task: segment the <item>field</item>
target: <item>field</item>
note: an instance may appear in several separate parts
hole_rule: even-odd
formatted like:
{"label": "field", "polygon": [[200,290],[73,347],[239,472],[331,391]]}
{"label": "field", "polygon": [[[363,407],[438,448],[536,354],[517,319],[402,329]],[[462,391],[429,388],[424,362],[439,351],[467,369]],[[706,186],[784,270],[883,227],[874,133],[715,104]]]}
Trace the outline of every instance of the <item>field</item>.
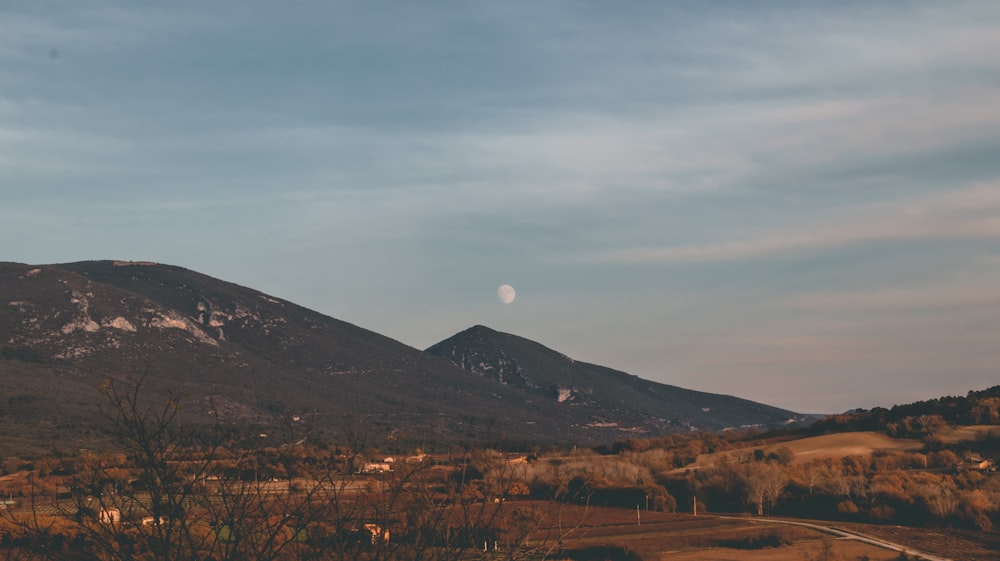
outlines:
{"label": "field", "polygon": [[[791,450],[794,454],[793,463],[802,463],[819,459],[837,459],[849,456],[866,456],[878,451],[916,451],[921,449],[923,445],[919,440],[893,438],[883,434],[869,431],[857,431],[802,438],[741,450],[732,450],[700,455],[694,463],[673,471],[680,474],[686,470],[709,467],[717,463],[723,456],[733,459],[742,454],[759,449],[767,455],[783,447]],[[999,429],[995,425],[973,425],[949,428],[938,437],[940,441],[946,444],[953,444],[980,439]]]}
{"label": "field", "polygon": [[763,447],[764,453],[770,453],[783,446],[795,453],[793,462],[804,462],[816,459],[839,458],[846,456],[869,455],[877,451],[913,451],[918,450],[924,445],[917,440],[905,439],[896,439],[876,432],[850,432],[809,437]]}
{"label": "field", "polygon": [[[615,551],[632,552],[645,561],[691,561],[698,560],[721,561],[804,561],[823,558],[851,561],[858,559],[882,560],[899,559],[899,552],[836,535],[820,529],[798,526],[796,520],[785,523],[764,521],[748,517],[642,512],[618,508],[600,508],[564,507],[559,513],[560,531],[553,522],[532,534],[534,544],[542,549],[560,544],[566,557],[585,559],[587,552]],[[1000,537],[993,534],[940,529],[934,530],[881,526],[819,522],[819,524],[895,543],[910,549],[958,561],[999,559]]]}
{"label": "field", "polygon": [[910,439],[895,439],[879,433],[864,431],[832,434],[803,438],[746,449],[724,451],[700,455],[693,464],[672,471],[680,474],[687,470],[711,467],[726,456],[731,460],[758,449],[768,454],[782,447],[787,448],[794,453],[793,463],[800,463],[818,459],[839,458],[848,456],[869,455],[877,451],[917,451],[923,446],[919,441]]}
{"label": "field", "polygon": [[838,559],[856,559],[864,555],[873,560],[887,560],[897,558],[899,553],[866,544],[845,540],[807,528],[759,523],[748,519],[727,519],[703,516],[673,515],[666,519],[637,526],[633,524],[588,528],[564,542],[569,549],[593,548],[602,545],[616,545],[639,555],[644,561],[677,560],[730,560],[737,561],[776,560],[800,561],[818,557],[826,544]]}
{"label": "field", "polygon": [[853,524],[838,524],[837,526],[853,530],[882,539],[902,543],[921,551],[959,561],[1000,560],[1000,534],[994,531],[989,533],[957,529],[921,529],[887,525]]}
{"label": "field", "polygon": [[939,439],[944,443],[949,444],[953,444],[964,441],[971,441],[983,438],[991,434],[1000,431],[1000,428],[995,425],[971,425],[969,426],[950,427],[943,434],[939,435]]}
{"label": "field", "polygon": [[[599,454],[592,450],[533,458],[487,450],[455,456],[422,457],[424,462],[395,462],[392,471],[374,474],[357,472],[379,454],[354,457],[333,449],[265,449],[242,456],[201,459],[197,454],[148,464],[160,478],[140,479],[144,473],[125,454],[4,462],[0,490],[25,508],[31,492],[49,498],[34,511],[67,521],[63,538],[101,528],[96,506],[72,515],[77,505],[64,491],[75,480],[118,483],[110,492],[74,497],[109,505],[139,530],[128,535],[145,536],[138,524],[153,502],[151,490],[132,482],[192,480],[190,495],[175,502],[191,529],[226,527],[226,537],[234,534],[225,506],[235,501],[246,511],[275,514],[240,518],[245,536],[263,534],[272,520],[280,520],[276,536],[318,555],[331,555],[330,535],[357,550],[344,558],[410,559],[418,548],[464,551],[472,561],[502,557],[583,561],[659,561],[682,560],[750,561],[895,560],[902,552],[927,561],[1000,560],[1000,532],[996,532],[1000,477],[955,468],[958,456],[948,449],[919,455],[898,453],[862,460],[808,462],[869,455],[882,451],[915,453],[923,446],[918,440],[896,439],[874,432],[853,432],[794,439],[790,436],[733,442],[721,438],[685,441],[673,449],[637,447],[619,454]],[[966,426],[934,433],[943,443],[979,439],[995,427]],[[393,541],[368,542],[357,537],[361,523],[392,531]],[[198,551],[211,559],[232,541],[229,537],[205,542]],[[698,456],[681,477],[657,479],[703,450],[725,451]],[[698,493],[698,515],[668,512],[691,503],[692,493]],[[248,549],[243,558],[262,558],[257,549]],[[815,519],[765,518],[764,513]],[[303,530],[317,539],[300,540]],[[751,447],[725,450],[740,443]],[[64,507],[47,506],[61,499]]]}

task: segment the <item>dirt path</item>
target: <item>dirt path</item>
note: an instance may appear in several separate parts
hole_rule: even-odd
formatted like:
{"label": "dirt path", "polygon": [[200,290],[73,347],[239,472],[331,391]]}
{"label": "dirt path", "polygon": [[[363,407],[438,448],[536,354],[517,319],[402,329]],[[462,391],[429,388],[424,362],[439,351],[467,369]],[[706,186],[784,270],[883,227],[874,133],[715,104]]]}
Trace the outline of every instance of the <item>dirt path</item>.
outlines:
{"label": "dirt path", "polygon": [[746,520],[751,520],[763,523],[798,526],[812,529],[826,533],[887,549],[900,552],[929,561],[953,561],[949,558],[938,556],[910,548],[904,545],[877,538],[853,531],[814,523],[768,518],[759,518],[749,519],[741,517],[731,517],[719,516],[723,518]]}

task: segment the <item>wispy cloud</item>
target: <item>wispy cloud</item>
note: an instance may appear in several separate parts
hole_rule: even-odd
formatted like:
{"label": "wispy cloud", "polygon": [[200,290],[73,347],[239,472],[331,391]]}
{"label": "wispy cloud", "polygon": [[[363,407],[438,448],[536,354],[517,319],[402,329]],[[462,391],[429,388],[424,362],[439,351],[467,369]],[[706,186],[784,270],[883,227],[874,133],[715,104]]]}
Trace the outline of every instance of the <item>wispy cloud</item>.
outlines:
{"label": "wispy cloud", "polygon": [[593,260],[614,263],[658,263],[726,261],[747,260],[789,253],[811,253],[863,243],[916,240],[1000,239],[1000,184],[984,184],[961,190],[950,191],[889,203],[881,203],[795,227],[765,232],[748,232],[745,239],[733,239],[704,244],[624,249],[595,253]]}
{"label": "wispy cloud", "polygon": [[[987,282],[997,268],[976,269],[1000,239],[1000,57],[1000,5],[989,1],[804,3],[800,2],[628,3],[451,2],[445,7],[347,2],[288,6],[231,2],[144,5],[112,0],[95,7],[59,0],[0,5],[0,200],[0,238],[5,256],[31,262],[117,256],[210,266],[213,272],[337,314],[408,342],[428,341],[428,324],[456,330],[491,308],[495,278],[517,284],[519,301],[502,320],[510,331],[553,335],[546,342],[580,358],[651,375],[729,392],[746,370],[746,389],[805,370],[841,377],[843,370],[908,372],[907,345],[931,348],[907,322],[917,315],[927,331],[983,319],[975,310],[997,307]],[[970,353],[964,362],[979,375],[996,355]],[[717,263],[714,267],[655,265]]]}
{"label": "wispy cloud", "polygon": [[901,312],[915,311],[944,312],[951,314],[965,313],[979,309],[1000,307],[1000,294],[996,290],[991,278],[979,283],[953,283],[946,286],[878,288],[848,291],[834,291],[820,292],[791,296],[784,302],[789,308],[828,314],[832,313],[843,314]]}

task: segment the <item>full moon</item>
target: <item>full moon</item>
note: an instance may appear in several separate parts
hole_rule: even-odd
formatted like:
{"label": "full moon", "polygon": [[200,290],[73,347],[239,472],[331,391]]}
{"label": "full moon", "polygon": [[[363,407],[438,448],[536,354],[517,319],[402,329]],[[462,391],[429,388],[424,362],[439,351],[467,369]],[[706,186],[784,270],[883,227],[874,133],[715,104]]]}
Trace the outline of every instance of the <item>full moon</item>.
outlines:
{"label": "full moon", "polygon": [[498,292],[498,296],[501,302],[505,304],[510,304],[515,300],[516,294],[514,289],[511,285],[506,284],[499,286]]}

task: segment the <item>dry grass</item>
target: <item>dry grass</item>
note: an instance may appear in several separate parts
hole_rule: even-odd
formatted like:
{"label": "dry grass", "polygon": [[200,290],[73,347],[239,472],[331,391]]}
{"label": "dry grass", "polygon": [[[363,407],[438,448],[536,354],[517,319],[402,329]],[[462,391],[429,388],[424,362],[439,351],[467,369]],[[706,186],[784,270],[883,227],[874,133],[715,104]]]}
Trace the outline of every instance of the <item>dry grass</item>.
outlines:
{"label": "dry grass", "polygon": [[[636,525],[635,512],[629,509],[598,507],[584,508],[566,506],[560,518],[565,528],[575,528],[559,541],[565,549],[582,549],[604,547],[617,547],[637,553],[644,561],[808,561],[822,558],[823,548],[829,543],[829,558],[841,561],[853,561],[865,557],[873,561],[898,560],[899,553],[848,539],[838,538],[814,529],[792,525],[762,523],[752,518],[701,516],[677,513],[642,513],[641,525]],[[857,524],[831,523],[831,526],[842,527],[958,561],[979,561],[997,558],[1000,535],[966,530],[911,528]],[[745,538],[773,534],[780,535],[785,546],[756,549],[740,549],[730,544]]]}
{"label": "dry grass", "polygon": [[879,433],[871,432],[849,432],[843,433],[810,437],[764,447],[764,453],[770,453],[783,446],[791,450],[795,455],[793,462],[804,462],[816,459],[839,458],[847,456],[869,455],[877,451],[912,451],[919,450],[923,445],[920,441],[909,439],[895,439]]}
{"label": "dry grass", "polygon": [[[898,553],[855,541],[835,538],[817,530],[798,526],[763,523],[751,519],[680,514],[643,512],[641,525],[636,525],[635,512],[628,509],[593,507],[581,518],[582,510],[570,507],[563,512],[563,522],[580,524],[560,540],[564,549],[585,549],[603,547],[617,547],[637,553],[644,561],[685,561],[704,560],[727,561],[806,561],[819,558],[825,543],[831,547],[832,558],[844,561],[852,561],[866,555],[869,559],[879,561],[897,559]],[[748,538],[758,538],[772,534],[780,536],[783,546],[757,549],[742,549],[732,545]]]}
{"label": "dry grass", "polygon": [[687,470],[712,467],[723,457],[727,457],[731,462],[742,455],[751,454],[759,448],[767,455],[782,447],[790,449],[794,454],[793,463],[800,463],[820,459],[837,459],[848,456],[866,456],[878,451],[917,451],[924,445],[920,441],[911,439],[895,439],[879,433],[867,431],[860,431],[808,437],[764,446],[699,455],[695,463],[673,470],[672,473],[682,473]]}
{"label": "dry grass", "polygon": [[1000,531],[980,532],[972,530],[929,528],[914,528],[886,525],[858,524],[838,524],[838,526],[882,539],[897,543],[932,554],[958,561],[983,561],[1000,559]]}
{"label": "dry grass", "polygon": [[951,427],[943,433],[938,436],[943,443],[949,444],[953,444],[964,441],[972,441],[989,436],[991,433],[994,434],[1000,433],[1000,427],[993,425],[972,425],[968,426]]}
{"label": "dry grass", "polygon": [[832,546],[830,554],[833,559],[848,561],[866,557],[872,561],[886,561],[898,559],[899,553],[852,541],[829,538],[820,539],[788,545],[784,547],[749,551],[719,548],[711,549],[664,553],[654,556],[642,558],[651,561],[806,561],[822,558],[823,541],[829,541]]}

